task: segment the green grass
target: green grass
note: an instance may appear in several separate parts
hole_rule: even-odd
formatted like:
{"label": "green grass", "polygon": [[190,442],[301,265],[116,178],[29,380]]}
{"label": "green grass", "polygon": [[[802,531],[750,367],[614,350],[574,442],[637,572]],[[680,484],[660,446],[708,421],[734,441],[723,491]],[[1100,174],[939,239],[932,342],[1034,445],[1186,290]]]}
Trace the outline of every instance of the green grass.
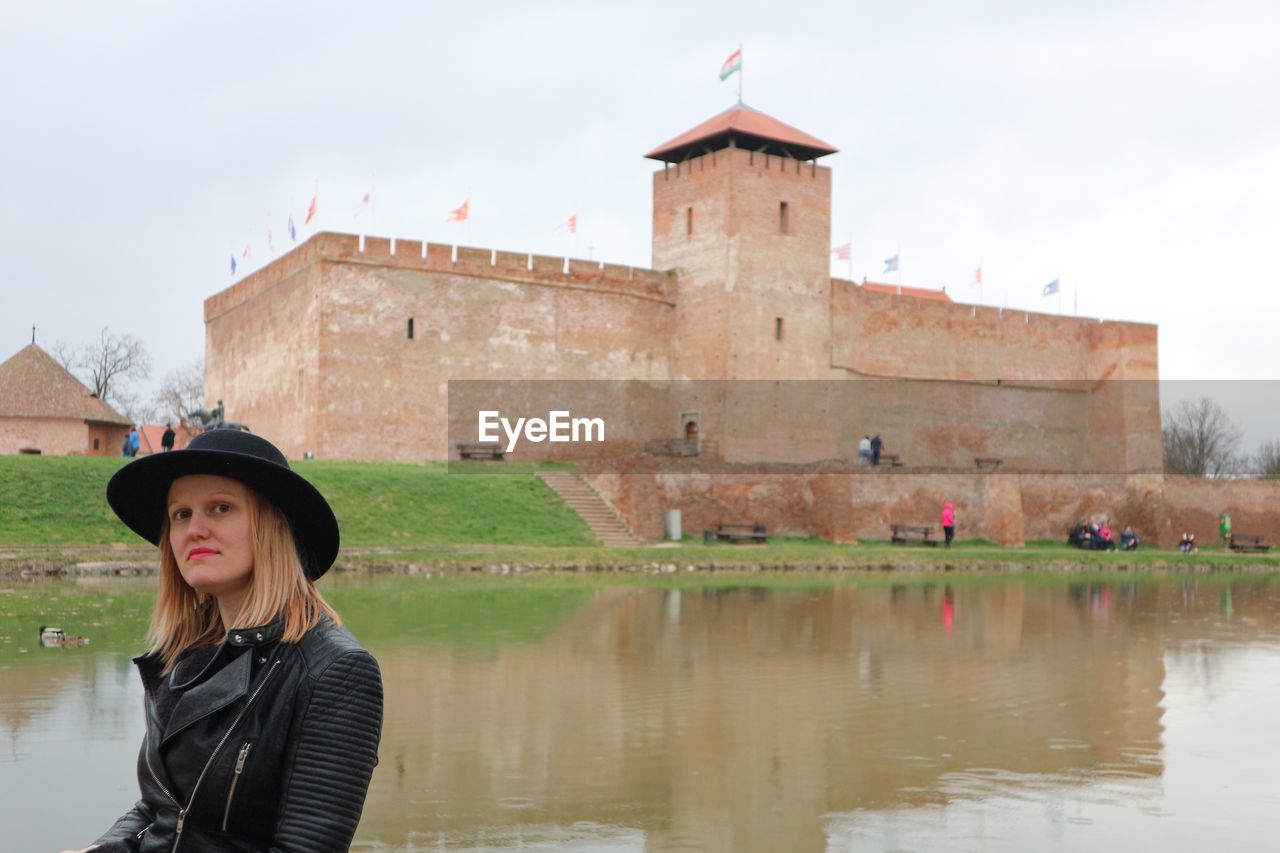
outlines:
{"label": "green grass", "polygon": [[[587,546],[595,541],[586,524],[531,473],[485,476],[450,473],[446,463],[410,464],[346,462],[299,462],[295,468],[325,493],[340,521],[344,546],[431,547],[472,543],[545,546]],[[98,545],[139,540],[116,519],[105,501],[106,481],[126,460],[100,457],[7,456],[0,459],[0,545]]]}
{"label": "green grass", "polygon": [[1280,554],[1242,555],[1204,549],[1192,557],[1170,550],[1141,549],[1132,553],[1083,551],[1058,543],[1041,543],[1022,548],[1012,548],[981,541],[957,541],[952,548],[892,545],[887,541],[865,540],[849,546],[815,538],[772,538],[765,544],[703,543],[700,538],[686,537],[680,544],[667,547],[604,549],[597,547],[461,547],[434,549],[398,549],[381,553],[352,554],[344,558],[344,566],[394,568],[411,564],[424,568],[457,569],[498,566],[585,568],[664,566],[751,570],[757,568],[802,569],[852,568],[875,570],[974,570],[1059,571],[1069,567],[1073,572],[1143,570],[1198,570],[1207,568],[1280,570]]}
{"label": "green grass", "polygon": [[[1008,548],[981,540],[958,540],[951,549],[891,545],[885,540],[866,540],[850,547],[814,538],[772,538],[766,545],[704,544],[699,537],[689,537],[674,547],[601,549],[582,520],[530,471],[470,476],[444,463],[414,463],[299,462],[295,467],[330,499],[342,527],[345,567],[394,569],[411,564],[455,569],[508,564],[543,567],[644,566],[654,564],[754,568],[969,569],[1111,571],[1154,569],[1280,569],[1280,554],[1238,555],[1213,547],[1191,556],[1144,547],[1135,553],[1080,551],[1057,541],[1034,542],[1023,548]],[[74,563],[87,557],[70,555],[77,546],[101,546],[113,543],[143,544],[113,516],[103,497],[107,480],[125,461],[118,458],[0,456],[0,547],[24,546],[46,550],[52,563]]]}

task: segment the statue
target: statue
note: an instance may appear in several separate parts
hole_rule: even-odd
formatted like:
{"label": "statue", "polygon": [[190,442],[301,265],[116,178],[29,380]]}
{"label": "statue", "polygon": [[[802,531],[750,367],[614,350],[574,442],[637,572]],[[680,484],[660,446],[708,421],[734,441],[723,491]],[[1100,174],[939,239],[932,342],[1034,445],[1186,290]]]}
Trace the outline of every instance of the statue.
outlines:
{"label": "statue", "polygon": [[216,408],[211,412],[204,409],[198,409],[187,413],[187,418],[193,428],[197,428],[201,432],[206,432],[215,429],[230,429],[248,432],[251,431],[247,425],[237,422],[225,420],[223,401],[218,399]]}

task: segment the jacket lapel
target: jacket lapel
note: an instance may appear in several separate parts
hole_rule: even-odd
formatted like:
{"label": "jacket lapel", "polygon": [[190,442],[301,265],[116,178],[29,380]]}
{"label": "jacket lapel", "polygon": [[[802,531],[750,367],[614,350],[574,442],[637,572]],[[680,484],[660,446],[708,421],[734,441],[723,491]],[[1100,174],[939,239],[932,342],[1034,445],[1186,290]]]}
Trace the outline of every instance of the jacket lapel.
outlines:
{"label": "jacket lapel", "polygon": [[187,690],[175,706],[164,734],[162,743],[166,743],[177,734],[197,721],[226,707],[247,695],[250,683],[252,654],[244,653],[220,669],[203,682]]}

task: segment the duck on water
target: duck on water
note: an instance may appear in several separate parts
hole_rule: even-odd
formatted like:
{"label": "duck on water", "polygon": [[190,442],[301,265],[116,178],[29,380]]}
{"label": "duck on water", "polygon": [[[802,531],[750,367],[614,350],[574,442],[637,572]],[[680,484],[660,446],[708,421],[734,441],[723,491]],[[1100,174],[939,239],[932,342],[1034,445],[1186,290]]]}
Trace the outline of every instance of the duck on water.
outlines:
{"label": "duck on water", "polygon": [[40,644],[45,647],[71,647],[89,644],[89,639],[82,636],[68,636],[63,629],[41,625],[39,629]]}

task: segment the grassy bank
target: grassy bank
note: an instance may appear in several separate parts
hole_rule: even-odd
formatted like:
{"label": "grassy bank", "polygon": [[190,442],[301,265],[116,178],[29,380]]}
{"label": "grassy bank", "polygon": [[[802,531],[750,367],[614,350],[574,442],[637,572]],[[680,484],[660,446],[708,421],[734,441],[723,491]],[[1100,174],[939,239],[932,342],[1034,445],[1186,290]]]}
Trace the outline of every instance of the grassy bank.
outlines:
{"label": "grassy bank", "polygon": [[[330,501],[341,525],[344,546],[432,547],[476,543],[533,546],[587,546],[595,541],[587,526],[534,476],[470,476],[450,473],[443,462],[419,465],[352,462],[299,462],[294,467],[317,486]],[[106,545],[139,541],[115,517],[104,500],[106,481],[126,461],[120,458],[11,456],[0,458],[0,545]]]}
{"label": "grassy bank", "polygon": [[887,540],[844,545],[815,538],[774,538],[764,545],[704,544],[701,539],[687,538],[682,542],[636,548],[468,546],[436,549],[382,548],[345,554],[339,565],[343,568],[392,571],[480,569],[485,571],[547,568],[590,569],[657,569],[661,570],[712,569],[889,570],[917,569],[926,571],[989,570],[1099,572],[1169,570],[1176,571],[1231,570],[1280,571],[1280,554],[1244,555],[1206,548],[1194,555],[1145,548],[1132,553],[1084,551],[1055,542],[1037,542],[1017,549],[984,542],[957,542],[951,549],[891,545]]}
{"label": "grassy bank", "polygon": [[[1205,570],[1210,569],[1273,571],[1280,569],[1280,555],[1237,555],[1210,547],[1193,556],[1145,548],[1134,553],[1080,551],[1057,542],[1032,543],[1022,548],[1008,548],[981,541],[959,541],[952,549],[894,546],[883,540],[844,545],[812,538],[775,538],[764,545],[706,544],[694,537],[669,546],[616,549],[599,548],[586,525],[531,473],[476,476],[448,472],[447,465],[344,462],[299,462],[295,467],[328,496],[342,525],[344,550],[338,568],[360,571],[517,570],[548,568],[683,570],[688,568],[724,570],[770,568],[946,571],[950,570],[1083,571]],[[40,573],[91,561],[150,561],[153,553],[114,517],[104,499],[105,483],[124,461],[117,458],[16,457],[0,457],[0,546],[10,559],[0,561],[0,574]],[[144,547],[123,552],[120,545]]]}

